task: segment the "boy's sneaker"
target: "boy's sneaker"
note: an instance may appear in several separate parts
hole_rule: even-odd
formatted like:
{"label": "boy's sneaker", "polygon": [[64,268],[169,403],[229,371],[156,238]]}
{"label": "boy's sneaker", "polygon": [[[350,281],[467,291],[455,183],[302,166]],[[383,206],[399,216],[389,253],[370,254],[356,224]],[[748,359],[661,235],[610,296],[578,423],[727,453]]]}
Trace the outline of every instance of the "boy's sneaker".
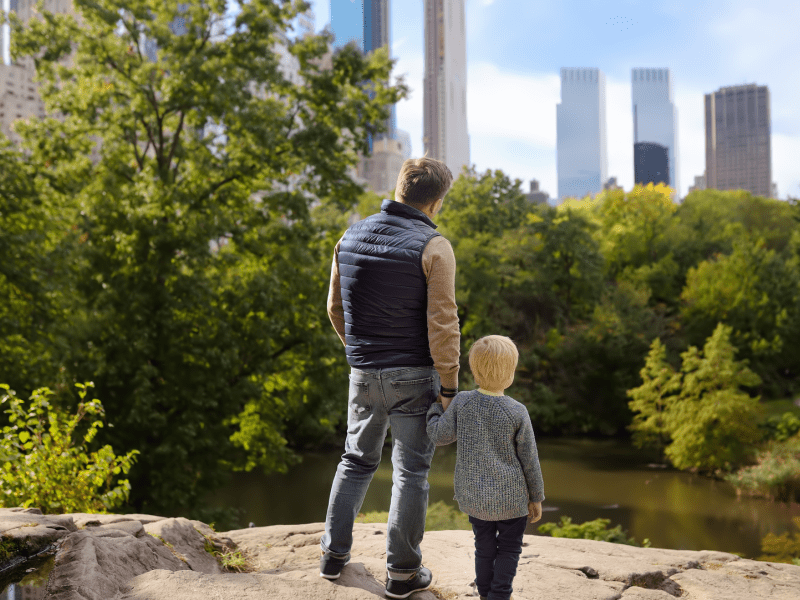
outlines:
{"label": "boy's sneaker", "polygon": [[411,578],[404,580],[394,580],[388,577],[385,594],[389,598],[402,599],[408,598],[412,593],[430,588],[432,581],[432,574],[430,570],[425,567],[421,567]]}
{"label": "boy's sneaker", "polygon": [[320,559],[320,576],[327,579],[332,580],[338,579],[340,577],[342,569],[350,562],[350,555],[348,554],[346,558],[339,558],[323,553]]}

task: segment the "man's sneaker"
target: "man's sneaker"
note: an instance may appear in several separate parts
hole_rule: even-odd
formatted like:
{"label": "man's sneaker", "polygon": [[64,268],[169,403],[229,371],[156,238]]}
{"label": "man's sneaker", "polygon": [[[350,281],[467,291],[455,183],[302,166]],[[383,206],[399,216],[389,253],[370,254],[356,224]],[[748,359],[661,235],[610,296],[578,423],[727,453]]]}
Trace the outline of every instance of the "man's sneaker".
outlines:
{"label": "man's sneaker", "polygon": [[348,554],[346,558],[339,558],[323,553],[320,559],[320,576],[327,579],[332,580],[338,579],[340,577],[342,569],[350,562],[350,555]]}
{"label": "man's sneaker", "polygon": [[429,589],[432,583],[432,574],[430,570],[425,567],[422,567],[410,578],[406,580],[394,580],[388,577],[385,594],[388,597],[398,599],[405,599],[415,592]]}

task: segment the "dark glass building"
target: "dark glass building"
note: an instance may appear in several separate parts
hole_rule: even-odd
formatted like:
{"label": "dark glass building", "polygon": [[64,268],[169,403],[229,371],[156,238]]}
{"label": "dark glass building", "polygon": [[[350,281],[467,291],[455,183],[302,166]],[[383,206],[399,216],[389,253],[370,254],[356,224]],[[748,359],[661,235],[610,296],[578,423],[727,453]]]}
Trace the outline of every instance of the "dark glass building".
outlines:
{"label": "dark glass building", "polygon": [[640,142],[634,144],[634,154],[635,182],[642,185],[662,183],[668,185],[670,184],[669,148],[661,144],[649,142]]}

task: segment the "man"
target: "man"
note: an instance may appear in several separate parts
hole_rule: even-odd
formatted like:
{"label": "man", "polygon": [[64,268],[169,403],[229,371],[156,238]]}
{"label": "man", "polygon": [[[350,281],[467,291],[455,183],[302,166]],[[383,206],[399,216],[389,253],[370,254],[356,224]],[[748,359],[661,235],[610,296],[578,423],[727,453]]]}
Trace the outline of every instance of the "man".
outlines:
{"label": "man", "polygon": [[429,588],[433,579],[430,570],[422,566],[419,545],[423,538],[429,488],[427,477],[435,448],[426,432],[426,413],[432,402],[457,393],[460,335],[455,298],[455,258],[450,243],[438,233],[432,219],[439,211],[452,182],[452,174],[443,162],[427,158],[405,160],[395,190],[396,201],[384,200],[380,212],[349,227],[334,249],[328,307],[329,317],[344,345],[351,370],[348,406],[348,429],[344,452],[332,485],[321,552],[320,576],[336,580],[350,559],[353,525],[373,475],[379,464],[388,427],[392,429],[393,488],[387,529],[387,597],[406,598],[413,592]]}

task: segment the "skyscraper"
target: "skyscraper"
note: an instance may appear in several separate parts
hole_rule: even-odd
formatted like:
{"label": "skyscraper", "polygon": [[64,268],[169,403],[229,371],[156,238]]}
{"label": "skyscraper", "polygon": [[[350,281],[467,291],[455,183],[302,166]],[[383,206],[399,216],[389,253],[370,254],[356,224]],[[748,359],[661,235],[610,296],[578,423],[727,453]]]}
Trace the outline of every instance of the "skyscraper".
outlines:
{"label": "skyscraper", "polygon": [[649,183],[664,183],[679,191],[677,129],[677,109],[674,104],[671,71],[665,68],[659,69],[636,68],[632,70],[632,101],[634,132],[634,169],[635,183],[645,185]]}
{"label": "skyscraper", "polygon": [[[365,55],[387,45],[391,50],[391,42],[389,12],[389,0],[331,0],[331,28],[334,34],[333,50],[335,50],[353,42]],[[392,105],[391,114],[386,124],[387,132],[376,135],[376,140],[384,137],[396,139],[396,107]]]}
{"label": "skyscraper", "polygon": [[424,131],[423,135],[424,149],[428,156],[445,162],[456,178],[463,167],[470,165],[469,136],[467,126],[466,101],[466,37],[464,0],[424,0],[425,35],[424,114]]}
{"label": "skyscraper", "polygon": [[561,68],[561,103],[557,105],[557,156],[558,196],[560,200],[569,197],[581,198],[589,194],[599,193],[607,179],[606,90],[604,73],[596,68]]}
{"label": "skyscraper", "polygon": [[767,86],[749,85],[724,87],[712,94],[705,94],[706,170],[706,184],[708,188],[723,190],[739,189],[748,191],[755,195],[770,197],[774,194],[771,178],[771,129],[769,91]]}

